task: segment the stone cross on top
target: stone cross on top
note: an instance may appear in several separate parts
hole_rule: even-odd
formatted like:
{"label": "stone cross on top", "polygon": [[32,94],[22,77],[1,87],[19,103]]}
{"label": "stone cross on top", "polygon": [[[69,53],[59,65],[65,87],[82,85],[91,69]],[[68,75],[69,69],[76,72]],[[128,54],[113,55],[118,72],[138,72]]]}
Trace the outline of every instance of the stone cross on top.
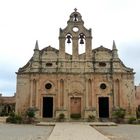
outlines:
{"label": "stone cross on top", "polygon": [[77,8],[75,8],[74,11],[77,12]]}

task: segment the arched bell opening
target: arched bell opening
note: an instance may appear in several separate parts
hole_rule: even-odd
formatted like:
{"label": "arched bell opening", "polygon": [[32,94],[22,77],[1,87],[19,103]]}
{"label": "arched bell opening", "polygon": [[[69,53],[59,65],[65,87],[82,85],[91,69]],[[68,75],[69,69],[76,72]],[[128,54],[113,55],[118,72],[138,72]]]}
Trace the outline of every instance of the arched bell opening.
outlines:
{"label": "arched bell opening", "polygon": [[73,17],[73,21],[76,22],[78,21],[78,14],[76,13],[74,13]]}
{"label": "arched bell opening", "polygon": [[65,43],[65,49],[66,53],[71,54],[72,54],[72,35],[71,34],[67,34],[66,36]]}
{"label": "arched bell opening", "polygon": [[82,32],[81,34],[80,32],[79,37],[78,43],[79,47],[79,54],[85,53],[85,47],[86,41],[85,40],[85,36]]}

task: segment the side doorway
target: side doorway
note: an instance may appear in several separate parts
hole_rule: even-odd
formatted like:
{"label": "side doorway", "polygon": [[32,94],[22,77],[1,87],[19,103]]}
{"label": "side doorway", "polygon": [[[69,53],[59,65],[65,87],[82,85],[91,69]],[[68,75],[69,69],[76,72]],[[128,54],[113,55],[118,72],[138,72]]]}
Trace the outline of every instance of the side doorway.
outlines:
{"label": "side doorway", "polygon": [[52,118],[53,116],[53,97],[43,97],[43,117],[46,118]]}
{"label": "side doorway", "polygon": [[98,98],[99,108],[99,118],[109,118],[109,97],[100,97]]}

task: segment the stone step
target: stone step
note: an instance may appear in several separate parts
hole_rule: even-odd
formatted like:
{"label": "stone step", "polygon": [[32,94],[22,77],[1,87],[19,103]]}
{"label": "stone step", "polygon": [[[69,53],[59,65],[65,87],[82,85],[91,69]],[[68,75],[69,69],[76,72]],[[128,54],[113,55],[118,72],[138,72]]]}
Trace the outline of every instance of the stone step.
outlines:
{"label": "stone step", "polygon": [[6,123],[6,121],[7,117],[0,117],[0,123]]}
{"label": "stone step", "polygon": [[39,126],[55,126],[56,123],[54,122],[40,122],[35,125]]}
{"label": "stone step", "polygon": [[64,123],[74,124],[72,123],[77,124],[85,124],[91,126],[117,126],[117,124],[113,122],[40,122],[35,125],[40,126],[54,126],[59,123],[66,124]]}

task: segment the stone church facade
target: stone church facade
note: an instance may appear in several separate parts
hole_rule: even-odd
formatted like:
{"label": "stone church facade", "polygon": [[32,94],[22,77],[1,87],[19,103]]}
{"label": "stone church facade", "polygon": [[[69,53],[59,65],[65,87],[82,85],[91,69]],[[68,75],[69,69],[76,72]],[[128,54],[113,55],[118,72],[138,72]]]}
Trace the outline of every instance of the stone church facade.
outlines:
{"label": "stone church facade", "polygon": [[[92,30],[84,27],[84,22],[80,13],[76,10],[71,14],[67,24],[66,28],[62,29],[60,27],[59,36],[59,50],[49,46],[39,51],[39,46],[37,41],[36,43],[33,55],[26,65],[19,69],[17,73],[17,80],[16,103],[16,112],[20,113],[24,113],[29,107],[35,107],[39,109],[37,117],[42,118],[57,118],[59,114],[64,113],[66,118],[70,119],[72,115],[78,114],[81,118],[86,119],[89,115],[93,115],[97,118],[111,118],[112,111],[114,108],[121,107],[126,109],[127,115],[135,114],[135,95],[134,78],[134,74],[133,69],[126,67],[123,63],[118,56],[117,49],[114,40],[113,42],[112,49],[109,49],[102,46],[92,49]],[[68,44],[72,46],[72,54],[66,53],[66,45]],[[79,52],[79,47],[83,46],[85,47],[85,52],[81,54]]]}

